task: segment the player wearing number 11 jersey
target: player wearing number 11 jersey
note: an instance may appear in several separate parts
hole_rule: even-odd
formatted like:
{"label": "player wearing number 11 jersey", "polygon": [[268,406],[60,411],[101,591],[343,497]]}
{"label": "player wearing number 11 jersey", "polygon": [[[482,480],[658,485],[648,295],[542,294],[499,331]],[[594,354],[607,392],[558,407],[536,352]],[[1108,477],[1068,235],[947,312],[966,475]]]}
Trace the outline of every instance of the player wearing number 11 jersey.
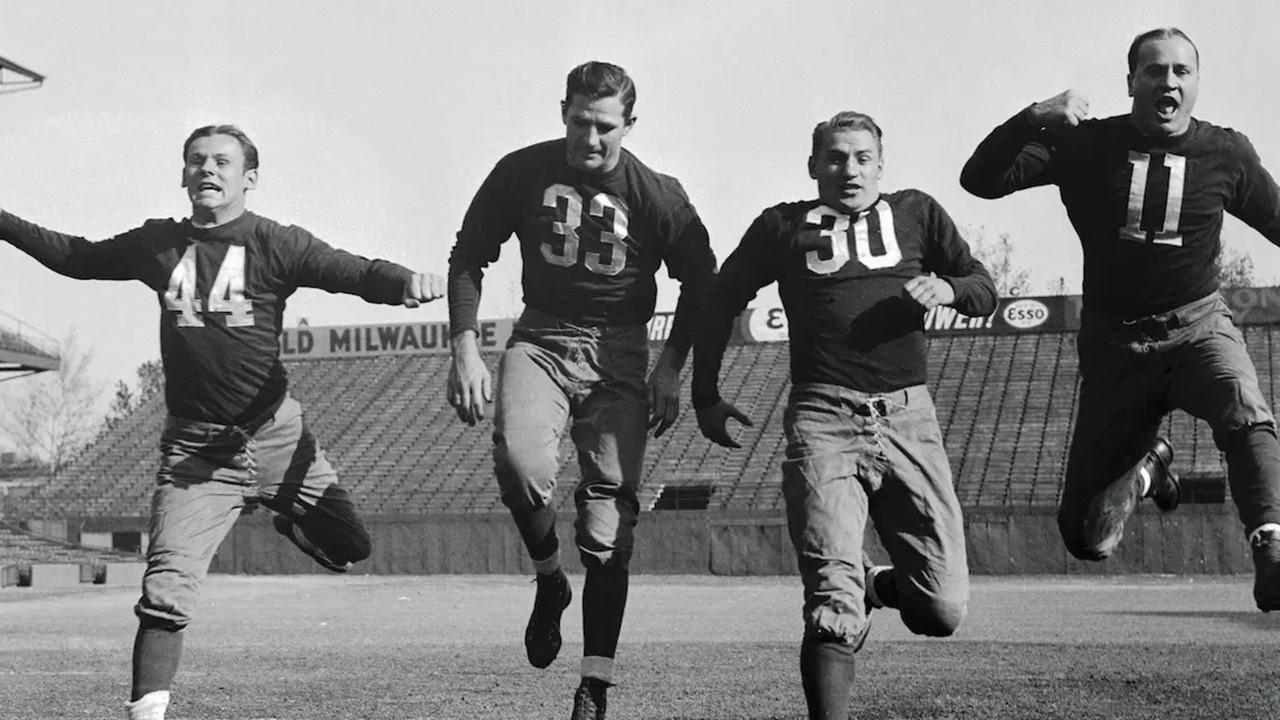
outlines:
{"label": "player wearing number 11 jersey", "polygon": [[[590,61],[570,71],[561,108],[566,137],[518,150],[503,158],[484,181],[465,216],[451,257],[449,280],[453,360],[447,393],[461,420],[474,425],[491,397],[490,375],[476,347],[477,307],[483,268],[498,258],[501,245],[515,233],[522,259],[525,307],[499,365],[494,422],[494,461],[502,499],[511,512],[536,571],[537,593],[525,635],[526,654],[534,667],[548,667],[560,650],[559,621],[572,596],[561,566],[552,499],[557,476],[559,440],[569,419],[582,475],[575,493],[577,546],[586,571],[582,602],[584,653],[573,718],[602,718],[628,591],[628,569],[638,511],[637,493],[649,427],[659,436],[677,419],[680,371],[691,345],[690,313],[716,267],[707,232],[677,180],[648,168],[620,145],[634,124],[635,85],[621,67]],[[646,383],[649,320],[654,312],[657,272],[662,263],[682,287],[670,335]]]}
{"label": "player wearing number 11 jersey", "polygon": [[[963,522],[926,377],[924,311],[945,303],[972,317],[990,315],[996,308],[995,285],[937,201],[917,190],[879,193],[883,161],[880,127],[867,115],[843,111],[814,129],[809,175],[817,181],[818,199],[774,206],[758,216],[722,267],[701,313],[694,354],[693,399],[701,432],[719,445],[738,447],[724,428],[727,418],[750,422],[718,393],[718,376],[733,318],[761,288],[776,281],[789,325],[792,388],[784,416],[786,447],[781,476],[789,529],[803,583],[805,627],[800,659],[801,677],[810,719],[846,719],[854,678],[854,656],[868,635],[870,607],[897,607],[905,624],[916,634],[950,636],[965,615],[969,593]],[[893,566],[864,565],[863,538],[868,518],[873,520]]]}
{"label": "player wearing number 11 jersey", "polygon": [[1264,611],[1280,609],[1280,447],[1273,415],[1260,389],[1255,369],[1219,291],[1218,270],[1223,212],[1229,212],[1280,245],[1280,191],[1244,135],[1191,117],[1198,92],[1198,49],[1180,29],[1161,28],[1138,35],[1130,46],[1128,84],[1133,107],[1127,115],[1088,120],[1088,102],[1073,89],[1022,110],[985,138],[964,167],[960,183],[975,195],[994,199],[1025,188],[1055,184],[1084,249],[1083,308],[1078,344],[1081,377],[1080,399],[1058,519],[1066,548],[1079,559],[1100,560],[1110,555],[1122,538],[1125,522],[1141,497],[1151,497],[1162,510],[1177,506],[1180,486],[1169,468],[1173,450],[1156,432],[1165,414],[1176,407],[1207,421],[1227,461],[1229,486],[1254,554],[1256,604]]}
{"label": "player wearing number 11 jersey", "polygon": [[0,237],[60,274],[83,279],[138,280],[156,292],[160,307],[160,339],[168,414],[160,440],[161,462],[151,508],[147,566],[135,612],[140,621],[133,652],[133,683],[128,709],[130,720],[163,720],[182,650],[184,631],[195,609],[199,587],[214,553],[248,502],[258,502],[276,512],[275,528],[327,569],[340,572],[370,554],[369,538],[353,504],[302,417],[300,404],[289,396],[278,344],[286,299],[300,286],[357,295],[369,302],[415,306],[443,295],[444,278],[421,275],[384,260],[370,260],[333,248],[299,227],[284,226],[245,211],[246,192],[256,186],[259,153],[247,136],[235,126],[223,125],[197,128],[184,144],[182,182],[192,204],[192,216],[184,221],[158,220],[99,243],[55,232],[0,211]]}

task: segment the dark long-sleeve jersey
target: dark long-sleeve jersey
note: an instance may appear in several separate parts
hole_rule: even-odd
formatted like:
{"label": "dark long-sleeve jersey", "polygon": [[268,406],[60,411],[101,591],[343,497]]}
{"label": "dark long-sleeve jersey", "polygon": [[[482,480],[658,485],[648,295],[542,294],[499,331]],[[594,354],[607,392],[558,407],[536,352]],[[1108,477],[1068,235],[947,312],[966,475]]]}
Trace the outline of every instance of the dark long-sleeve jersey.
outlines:
{"label": "dark long-sleeve jersey", "polygon": [[160,342],[169,412],[182,418],[225,424],[242,424],[269,410],[287,391],[287,374],[279,358],[278,343],[286,300],[299,286],[357,295],[372,303],[400,304],[413,273],[406,268],[383,260],[371,260],[331,247],[302,228],[282,225],[248,212],[226,224],[210,228],[196,228],[187,221],[153,220],[113,238],[96,242],[42,228],[6,212],[0,214],[0,237],[60,274],[79,279],[139,280],[156,292],[160,308]]}
{"label": "dark long-sleeve jersey", "polygon": [[536,144],[511,153],[499,161],[479,189],[467,211],[450,258],[448,298],[452,333],[475,329],[483,268],[499,257],[500,247],[513,233],[518,237],[522,259],[522,285],[525,305],[571,322],[586,325],[625,325],[645,323],[652,317],[656,300],[656,271],[665,262],[670,276],[681,282],[681,295],[668,343],[687,349],[692,342],[687,311],[715,271],[715,259],[705,227],[677,179],[653,171],[624,149],[617,167],[605,174],[590,174],[573,169],[566,161],[564,139]]}
{"label": "dark long-sleeve jersey", "polygon": [[751,225],[714,280],[701,314],[694,349],[693,400],[696,408],[708,407],[719,400],[718,375],[733,319],[764,285],[777,281],[789,328],[791,377],[794,383],[827,383],[867,392],[886,392],[926,382],[927,352],[922,309],[903,289],[908,280],[932,272],[949,282],[956,292],[952,306],[967,315],[982,316],[995,312],[997,297],[994,282],[979,260],[975,259],[947,213],[930,195],[911,189],[882,195],[870,208],[852,216],[816,201],[780,204],[764,211]]}
{"label": "dark long-sleeve jersey", "polygon": [[1036,126],[1025,109],[998,127],[983,140],[963,169],[960,182],[971,194],[994,199],[1025,188],[1053,184],[1059,187],[1060,196],[1084,250],[1083,301],[1086,307],[1126,317],[1138,317],[1164,312],[1205,296],[1218,289],[1217,267],[1224,210],[1237,217],[1280,245],[1280,192],[1244,134],[1193,119],[1186,133],[1172,138],[1151,138],[1139,133],[1127,115],[1084,121],[1077,126],[1049,132]]}

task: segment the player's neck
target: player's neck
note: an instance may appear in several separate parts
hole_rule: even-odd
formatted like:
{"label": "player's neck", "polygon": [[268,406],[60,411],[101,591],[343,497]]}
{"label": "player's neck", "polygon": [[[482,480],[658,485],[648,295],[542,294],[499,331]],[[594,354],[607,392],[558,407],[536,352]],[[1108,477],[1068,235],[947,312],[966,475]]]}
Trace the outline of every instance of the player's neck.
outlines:
{"label": "player's neck", "polygon": [[245,206],[241,204],[234,207],[211,209],[193,207],[190,223],[194,227],[206,229],[221,226],[236,220],[246,212]]}
{"label": "player's neck", "polygon": [[1185,123],[1178,127],[1174,127],[1166,128],[1162,126],[1144,127],[1131,113],[1129,116],[1129,124],[1143,136],[1155,140],[1171,140],[1185,136],[1190,130],[1193,124],[1193,118],[1188,117]]}

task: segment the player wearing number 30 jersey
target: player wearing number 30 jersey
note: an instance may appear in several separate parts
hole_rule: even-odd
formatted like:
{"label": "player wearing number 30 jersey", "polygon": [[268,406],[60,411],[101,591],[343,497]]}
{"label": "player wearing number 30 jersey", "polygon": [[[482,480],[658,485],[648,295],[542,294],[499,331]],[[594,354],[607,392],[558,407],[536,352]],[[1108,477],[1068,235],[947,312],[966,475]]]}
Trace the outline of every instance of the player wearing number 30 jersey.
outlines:
{"label": "player wearing number 30 jersey", "polygon": [[1078,341],[1082,386],[1058,521],[1066,547],[1078,558],[1100,560],[1110,555],[1122,538],[1125,522],[1141,497],[1151,497],[1161,509],[1171,510],[1179,503],[1179,483],[1169,468],[1173,449],[1156,433],[1165,414],[1176,407],[1208,422],[1227,461],[1231,492],[1254,553],[1256,604],[1264,611],[1280,609],[1280,449],[1274,417],[1259,387],[1256,371],[1219,291],[1218,268],[1223,213],[1228,211],[1280,245],[1280,191],[1244,135],[1191,117],[1198,90],[1199,50],[1180,29],[1162,28],[1140,34],[1130,46],[1128,84],[1133,107],[1128,115],[1088,120],[1088,101],[1074,89],[1024,109],[983,139],[964,169],[960,181],[971,193],[992,199],[1038,185],[1055,185],[1084,249],[1083,310]]}
{"label": "player wearing number 30 jersey", "polygon": [[54,271],[78,279],[139,280],[157,293],[160,309],[160,339],[168,414],[160,440],[161,460],[151,510],[146,570],[135,612],[140,621],[134,644],[131,700],[127,706],[131,720],[163,720],[181,655],[184,633],[198,602],[198,589],[214,553],[248,502],[259,503],[276,512],[275,529],[327,569],[341,572],[370,554],[369,538],[351,500],[303,419],[299,404],[289,396],[278,344],[286,299],[301,286],[357,295],[369,302],[415,306],[443,295],[444,278],[420,275],[384,260],[370,260],[333,248],[299,227],[287,227],[245,211],[246,193],[257,184],[258,149],[238,127],[223,125],[197,128],[183,146],[183,183],[193,207],[189,220],[158,220],[99,243],[45,229],[0,212],[0,236]]}
{"label": "player wearing number 30 jersey", "polygon": [[[525,307],[500,362],[493,433],[495,468],[503,502],[510,510],[536,570],[537,592],[525,635],[526,656],[535,667],[548,667],[561,649],[560,618],[572,595],[560,563],[553,498],[558,469],[559,441],[569,419],[582,473],[575,495],[577,514],[576,541],[586,572],[582,601],[584,650],[573,718],[603,719],[628,589],[628,569],[639,506],[637,496],[648,428],[659,436],[675,422],[679,406],[679,375],[693,339],[689,315],[716,268],[706,230],[677,180],[651,170],[621,146],[634,124],[635,85],[621,67],[592,61],[570,71],[561,108],[566,137],[515,151],[501,160],[482,184],[464,218],[450,261],[449,289],[453,358],[448,395],[461,420],[473,424],[483,416],[492,380],[476,346],[476,314],[483,268],[498,258],[501,245],[514,233],[520,243]],[[649,320],[656,304],[656,274],[662,263],[682,287],[670,335],[646,383]]]}
{"label": "player wearing number 30 jersey", "polygon": [[[777,282],[789,326],[792,387],[783,421],[787,444],[781,473],[788,525],[804,589],[804,630],[800,658],[801,678],[811,720],[847,719],[854,677],[854,656],[868,636],[870,607],[894,607],[914,633],[937,636],[951,635],[967,611],[968,579],[963,522],[926,377],[925,311],[944,303],[972,316],[986,316],[996,309],[995,285],[937,201],[917,190],[879,193],[883,159],[880,127],[867,115],[843,111],[814,129],[808,170],[817,183],[818,200],[776,205],[759,215],[722,267],[701,311],[694,356],[693,401],[702,433],[719,445],[738,447],[724,428],[727,418],[750,422],[718,393],[718,375],[733,319],[761,287]],[[868,520],[873,521],[893,565],[872,567],[864,560],[863,539]]]}

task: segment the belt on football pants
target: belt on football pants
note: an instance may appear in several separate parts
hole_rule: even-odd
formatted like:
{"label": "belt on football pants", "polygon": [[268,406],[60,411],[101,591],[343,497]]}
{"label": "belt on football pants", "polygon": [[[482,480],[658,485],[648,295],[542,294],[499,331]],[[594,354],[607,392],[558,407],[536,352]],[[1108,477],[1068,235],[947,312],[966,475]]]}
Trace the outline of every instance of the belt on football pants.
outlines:
{"label": "belt on football pants", "polygon": [[881,393],[869,394],[863,403],[854,406],[854,414],[867,417],[882,417],[886,416],[896,409],[909,407],[912,392],[919,392],[923,386],[910,386],[902,389]]}
{"label": "belt on football pants", "polygon": [[1166,337],[1175,330],[1189,326],[1221,309],[1224,303],[1219,292],[1215,293],[1167,312],[1135,318],[1111,317],[1109,324],[1113,333],[1124,335],[1150,337]]}

